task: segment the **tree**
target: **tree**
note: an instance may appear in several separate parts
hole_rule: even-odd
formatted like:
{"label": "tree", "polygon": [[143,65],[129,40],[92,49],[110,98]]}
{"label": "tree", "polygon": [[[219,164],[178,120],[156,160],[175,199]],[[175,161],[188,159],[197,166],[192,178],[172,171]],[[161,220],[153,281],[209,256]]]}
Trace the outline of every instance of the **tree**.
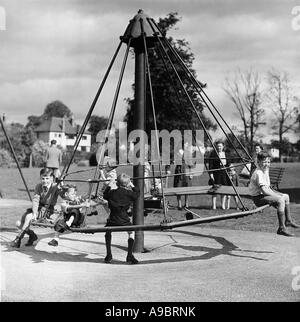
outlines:
{"label": "tree", "polygon": [[58,100],[56,100],[46,105],[43,115],[44,118],[57,117],[61,118],[64,117],[70,118],[72,116],[72,112],[70,110],[65,104]]}
{"label": "tree", "polygon": [[60,118],[65,117],[70,118],[72,117],[72,113],[71,111],[65,104],[58,100],[56,100],[52,102],[48,104],[47,104],[42,115],[38,116],[32,115],[28,117],[28,122],[26,125],[27,129],[29,127],[33,129],[40,125],[43,121],[43,120],[48,119],[52,117],[58,117]]}
{"label": "tree", "polygon": [[279,150],[279,154],[280,162],[282,159],[283,150],[284,144],[284,134],[288,133],[289,131],[296,130],[299,125],[299,104],[297,108],[297,102],[299,99],[293,93],[293,89],[289,77],[288,73],[278,71],[274,69],[268,72],[268,80],[269,88],[267,96],[270,106],[273,112],[272,123],[272,129],[274,130],[274,134],[278,135]]}
{"label": "tree", "polygon": [[34,164],[34,166],[39,167],[43,167],[45,163],[44,157],[47,150],[48,145],[44,142],[40,140],[37,140],[33,145],[32,149],[32,153]]}
{"label": "tree", "polygon": [[[153,94],[156,113],[157,126],[158,130],[165,129],[169,131],[177,129],[182,131],[188,129],[201,129],[199,121],[192,108],[171,68],[168,68],[170,75],[165,67],[158,48],[148,48],[148,57],[150,69]],[[191,84],[187,82],[187,76],[183,69],[176,66],[180,77],[183,81],[186,89],[192,99],[195,106],[198,110],[207,129],[214,128],[213,124],[203,113],[203,107],[199,96]],[[196,73],[191,67],[194,60],[194,56],[187,41],[183,40],[175,40],[171,37],[168,37],[168,40],[174,48],[175,47],[178,53],[196,78]],[[177,13],[170,13],[164,18],[160,18],[158,24],[161,31],[165,34],[177,24],[180,20]],[[152,111],[150,96],[149,86],[147,86],[146,94],[147,98],[146,103],[146,131],[149,138],[152,129],[154,131],[154,119]],[[127,98],[127,112],[124,120],[127,124],[128,132],[135,128],[133,113],[134,98]],[[133,83],[133,90],[135,86]]]}
{"label": "tree", "polygon": [[100,116],[94,115],[90,116],[89,125],[88,131],[89,130],[91,134],[91,142],[93,145],[96,141],[97,134],[102,130],[104,130],[107,128],[108,122],[108,118]]}
{"label": "tree", "polygon": [[[23,125],[19,123],[13,123],[6,125],[6,129],[7,135],[8,135],[16,156],[21,166],[23,166],[26,155],[25,156],[24,146],[21,139],[22,133],[24,129]],[[7,150],[10,155],[11,151],[11,150],[4,134],[3,135],[1,130],[0,133],[0,148]]]}
{"label": "tree", "polygon": [[265,124],[262,120],[264,115],[264,111],[261,105],[262,92],[261,85],[261,80],[257,72],[256,72],[251,69],[247,71],[242,71],[238,68],[232,76],[226,77],[224,90],[225,92],[233,103],[235,108],[238,112],[239,117],[242,121],[243,127],[242,132],[244,136],[246,145],[252,154],[254,148],[255,138],[260,125]]}
{"label": "tree", "polygon": [[9,152],[5,149],[0,148],[0,167],[12,167],[15,163]]}
{"label": "tree", "polygon": [[24,151],[25,155],[24,166],[31,167],[32,165],[32,149],[33,145],[37,138],[35,133],[32,127],[24,127],[24,128],[21,133],[21,141]]}

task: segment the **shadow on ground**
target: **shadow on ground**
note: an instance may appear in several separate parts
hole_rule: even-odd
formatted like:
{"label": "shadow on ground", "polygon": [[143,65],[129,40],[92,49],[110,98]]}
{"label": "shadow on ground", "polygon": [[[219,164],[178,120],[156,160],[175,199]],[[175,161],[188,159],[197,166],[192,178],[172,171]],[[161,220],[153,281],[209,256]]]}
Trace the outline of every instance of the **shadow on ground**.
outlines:
{"label": "shadow on ground", "polygon": [[[181,230],[176,230],[175,232],[199,237],[199,243],[201,242],[201,238],[215,240],[222,247],[208,247],[200,245],[194,246],[184,245],[178,243],[171,233],[167,234],[174,242],[164,246],[179,248],[194,253],[194,255],[186,254],[188,255],[182,257],[142,260],[140,262],[140,264],[145,264],[170,263],[203,260],[208,260],[221,255],[225,255],[262,261],[268,261],[268,259],[258,256],[258,254],[272,254],[273,252],[265,250],[259,251],[241,249],[230,241],[223,237],[203,234]],[[10,248],[9,241],[2,238],[1,245],[6,246],[5,252],[17,251],[30,256],[34,263],[40,263],[45,261],[70,262],[104,263],[102,258],[104,258],[105,254],[100,252],[89,252],[85,253],[75,247],[61,246],[67,251],[57,251],[58,249],[49,247],[49,251],[40,250],[33,247],[26,247],[22,245],[20,249]],[[114,247],[124,250],[124,261],[114,259],[111,264],[120,265],[128,265],[125,261],[126,252],[127,248],[119,245],[111,245]],[[46,243],[42,240],[53,236],[53,233],[43,235],[43,239],[39,242]],[[237,254],[240,253],[252,253],[256,256],[251,255]],[[72,238],[72,240],[82,242],[90,242],[83,240],[78,240]],[[98,245],[102,245],[103,249],[104,243],[97,242]],[[157,249],[162,247],[158,247],[151,250],[150,253]],[[98,258],[92,258],[89,256],[95,256]],[[198,254],[204,252],[205,253],[200,255]]]}

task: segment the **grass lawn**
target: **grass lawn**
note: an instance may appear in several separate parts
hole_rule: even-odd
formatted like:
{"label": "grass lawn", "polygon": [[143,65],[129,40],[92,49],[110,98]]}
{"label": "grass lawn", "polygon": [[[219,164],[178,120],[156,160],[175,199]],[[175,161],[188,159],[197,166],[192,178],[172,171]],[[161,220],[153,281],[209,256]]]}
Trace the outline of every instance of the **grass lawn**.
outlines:
{"label": "grass lawn", "polygon": [[[255,231],[276,232],[277,226],[277,221],[276,210],[273,208],[268,208],[261,213],[238,219],[233,219],[202,225],[206,227],[216,227],[228,229],[249,230]],[[300,163],[284,163],[273,165],[277,167],[280,166],[286,168],[280,187],[281,192],[289,193],[291,200],[291,210],[293,218],[300,224]],[[4,198],[15,199],[28,199],[24,185],[17,169],[13,168],[12,169],[0,168],[0,188],[4,194]],[[207,195],[189,196],[189,204],[191,209],[202,217],[235,212],[234,208],[225,211],[221,209],[214,210],[210,209],[211,205],[211,197]],[[8,227],[13,227],[16,221],[25,209],[17,207],[11,208],[0,208],[0,220],[1,228]],[[39,168],[34,168],[28,169],[26,168],[22,170],[28,186],[32,192],[39,179]],[[176,197],[168,197],[170,208],[168,215],[173,221],[185,220],[185,211],[180,211],[176,209],[177,204]],[[69,179],[82,179],[93,178],[94,174],[94,168],[78,167],[74,166],[70,171],[82,170],[87,171],[76,174],[70,175]],[[99,216],[88,217],[88,222],[104,224],[106,217],[103,209],[99,207]],[[159,223],[163,218],[162,212],[158,212],[145,217],[145,224],[150,223]],[[208,177],[206,173],[193,179],[193,185],[207,185]],[[77,183],[78,190],[80,194],[86,194],[88,191],[88,184],[84,183]],[[247,207],[251,209],[255,207],[250,199],[243,199]],[[122,171],[132,175],[132,169],[123,167],[116,170],[119,172]],[[300,229],[292,231],[300,237]],[[169,186],[172,186],[172,179],[170,177]],[[232,208],[235,202],[232,199]],[[218,203],[220,207],[220,200],[218,199]]]}

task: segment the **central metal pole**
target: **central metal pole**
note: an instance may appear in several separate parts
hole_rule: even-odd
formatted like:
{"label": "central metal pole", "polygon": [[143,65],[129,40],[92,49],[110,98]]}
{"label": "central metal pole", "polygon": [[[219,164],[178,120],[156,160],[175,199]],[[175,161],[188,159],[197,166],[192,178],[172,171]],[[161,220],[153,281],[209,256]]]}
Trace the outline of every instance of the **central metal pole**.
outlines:
{"label": "central metal pole", "polygon": [[[136,42],[135,51],[135,97],[134,112],[133,110],[135,129],[146,131],[145,130],[145,115],[146,105],[145,107],[146,99],[146,77],[145,54],[142,40]],[[134,179],[134,185],[139,188],[140,194],[138,198],[135,202],[133,206],[133,225],[144,225],[144,179]],[[137,230],[135,233],[135,237],[134,252],[142,252],[144,249],[144,232],[141,230]],[[143,164],[139,164],[133,166],[133,178],[144,178],[144,168]],[[145,142],[141,141],[139,143],[142,150],[145,146]],[[143,136],[141,135],[139,140],[143,140]]]}

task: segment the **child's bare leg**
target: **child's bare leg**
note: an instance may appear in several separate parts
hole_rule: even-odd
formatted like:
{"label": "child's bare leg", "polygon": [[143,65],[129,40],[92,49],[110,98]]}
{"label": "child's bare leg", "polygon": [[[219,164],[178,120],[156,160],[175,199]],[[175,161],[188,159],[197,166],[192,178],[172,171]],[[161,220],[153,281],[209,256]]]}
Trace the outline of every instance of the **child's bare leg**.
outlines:
{"label": "child's bare leg", "polygon": [[181,210],[182,207],[181,196],[177,196],[178,209]]}
{"label": "child's bare leg", "polygon": [[70,227],[72,224],[75,218],[74,216],[69,216],[71,217],[67,220],[69,221],[66,221],[66,225]]}
{"label": "child's bare leg", "polygon": [[284,199],[285,205],[284,211],[285,215],[285,225],[291,227],[296,228],[300,228],[300,225],[296,224],[293,220],[291,216],[290,209],[290,199],[288,194],[281,194],[282,198]]}
{"label": "child's bare leg", "polygon": [[225,208],[230,209],[231,198],[232,197],[228,195],[227,198],[227,207]]}
{"label": "child's bare leg", "polygon": [[226,197],[228,196],[225,195],[221,197],[221,199],[222,209],[226,209],[225,205],[226,201]]}
{"label": "child's bare leg", "polygon": [[188,197],[186,194],[185,196],[185,207],[189,207],[188,201]]}
{"label": "child's bare leg", "polygon": [[239,200],[237,196],[235,196],[234,200],[235,198],[236,209],[239,209]]}
{"label": "child's bare leg", "polygon": [[217,198],[218,197],[214,196],[212,198],[212,209],[216,209],[216,202]]}
{"label": "child's bare leg", "polygon": [[[34,216],[32,212],[29,213],[27,212],[22,216],[21,221],[16,222],[17,227],[20,229],[15,239],[11,244],[12,248],[13,247],[19,248],[21,243],[22,238],[23,238],[26,233],[31,237],[29,238],[36,240],[37,238],[33,231],[29,230],[30,224]],[[27,247],[28,246],[32,245],[32,240],[30,244],[27,243]]]}

